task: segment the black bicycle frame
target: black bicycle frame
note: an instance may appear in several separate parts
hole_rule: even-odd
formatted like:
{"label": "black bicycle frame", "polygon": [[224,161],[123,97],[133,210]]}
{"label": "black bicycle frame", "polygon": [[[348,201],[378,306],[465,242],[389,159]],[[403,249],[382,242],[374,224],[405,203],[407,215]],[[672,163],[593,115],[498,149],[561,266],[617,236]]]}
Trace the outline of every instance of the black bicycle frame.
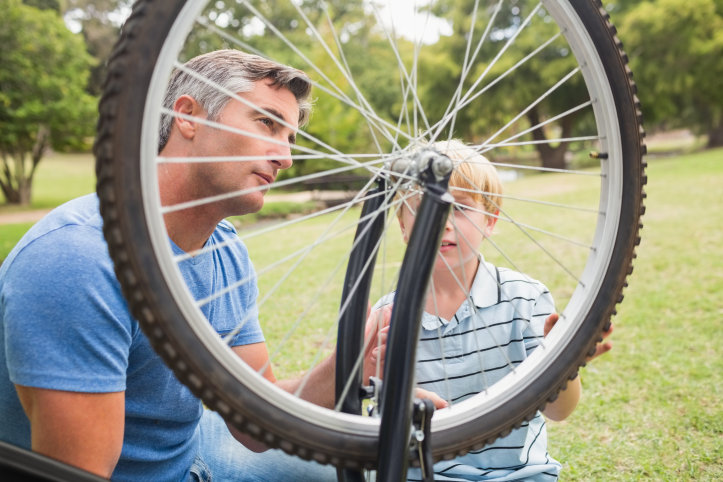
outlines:
{"label": "black bicycle frame", "polygon": [[[418,183],[424,186],[424,192],[402,265],[392,313],[380,402],[381,422],[377,477],[379,481],[401,481],[406,479],[409,453],[414,381],[414,365],[424,300],[449,210],[453,199],[447,190],[451,167],[447,158],[434,153],[419,174]],[[344,413],[361,414],[362,367],[356,365],[363,348],[366,311],[377,244],[384,228],[384,196],[380,195],[384,189],[381,183],[364,204],[361,216],[363,220],[358,226],[345,280],[338,334],[338,352],[336,374],[336,397]],[[362,472],[345,469],[338,472],[339,480],[350,482],[363,480]],[[435,165],[435,156],[446,161],[440,173],[439,164]],[[344,388],[349,387],[345,396]]]}
{"label": "black bicycle frame", "polygon": [[389,330],[382,388],[380,400],[381,408],[381,421],[378,466],[378,481],[406,481],[409,452],[414,382],[414,367],[425,297],[444,228],[453,199],[447,191],[449,173],[440,179],[432,172],[435,166],[431,165],[422,174],[425,186],[423,197],[415,217],[415,221],[401,268]]}

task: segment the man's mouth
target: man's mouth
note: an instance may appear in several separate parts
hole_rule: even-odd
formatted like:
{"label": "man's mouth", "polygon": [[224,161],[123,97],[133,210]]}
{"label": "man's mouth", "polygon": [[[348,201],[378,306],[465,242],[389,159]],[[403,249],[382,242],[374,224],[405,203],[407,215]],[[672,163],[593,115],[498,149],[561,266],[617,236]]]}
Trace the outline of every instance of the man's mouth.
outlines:
{"label": "man's mouth", "polygon": [[259,177],[263,179],[267,184],[269,184],[273,183],[274,179],[275,178],[271,175],[265,173],[261,173],[257,172],[255,174]]}

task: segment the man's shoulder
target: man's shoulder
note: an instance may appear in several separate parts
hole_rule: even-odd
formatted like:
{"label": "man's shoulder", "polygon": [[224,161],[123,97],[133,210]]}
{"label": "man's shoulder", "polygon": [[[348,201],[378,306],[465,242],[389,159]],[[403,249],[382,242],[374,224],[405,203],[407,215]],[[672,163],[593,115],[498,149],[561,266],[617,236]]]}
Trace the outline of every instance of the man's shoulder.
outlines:
{"label": "man's shoulder", "polygon": [[13,274],[22,277],[31,276],[35,270],[30,268],[35,266],[40,274],[44,276],[56,275],[71,276],[74,269],[84,271],[110,268],[111,264],[102,230],[102,222],[98,209],[97,199],[94,194],[76,199],[58,207],[37,223],[23,236],[10,253],[0,268],[0,284]]}
{"label": "man's shoulder", "polygon": [[247,248],[233,224],[227,220],[222,220],[217,226],[211,238],[211,243],[220,246],[224,246],[219,251],[222,257],[230,256],[232,258],[241,259],[246,263],[250,262]]}

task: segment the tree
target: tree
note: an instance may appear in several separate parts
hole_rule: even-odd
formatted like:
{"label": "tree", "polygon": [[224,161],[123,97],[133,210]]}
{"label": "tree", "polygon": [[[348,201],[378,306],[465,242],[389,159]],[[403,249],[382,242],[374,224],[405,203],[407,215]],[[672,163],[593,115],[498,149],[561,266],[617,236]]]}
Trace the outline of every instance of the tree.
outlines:
{"label": "tree", "polygon": [[648,125],[660,125],[668,128],[677,127],[690,127],[708,134],[708,147],[723,146],[723,91],[720,80],[723,75],[723,0],[699,0],[692,2],[685,0],[657,0],[640,3],[626,15],[620,29],[631,61]]}
{"label": "tree", "polygon": [[91,61],[81,37],[70,32],[56,11],[39,9],[22,4],[19,0],[0,0],[0,46],[0,98],[0,186],[7,202],[15,204],[29,204],[34,173],[48,147],[59,149],[78,147],[92,134],[96,117],[96,99],[85,92]]}
{"label": "tree", "polygon": [[39,9],[43,10],[47,9],[57,11],[55,12],[60,12],[60,8],[61,8],[59,0],[23,0],[24,4],[35,7]]}
{"label": "tree", "polygon": [[[80,27],[80,32],[85,40],[88,52],[97,60],[92,68],[87,89],[92,95],[100,95],[104,78],[105,78],[107,61],[118,38],[121,25],[130,11],[132,0],[66,0],[61,11],[63,17]],[[47,2],[53,0],[32,0],[36,2]]]}
{"label": "tree", "polygon": [[[573,76],[561,88],[538,100],[550,88],[572,71],[576,63],[565,41],[560,38],[517,67],[513,73],[495,85],[495,80],[556,34],[558,29],[543,10],[535,14],[528,28],[521,29],[522,22],[531,12],[531,6],[511,2],[504,4],[478,56],[478,62],[466,78],[465,91],[479,79],[483,78],[477,90],[489,85],[494,85],[484,96],[459,113],[454,128],[454,135],[482,142],[524,110],[526,115],[493,140],[498,141],[530,126],[540,126],[545,121],[585,102],[588,97],[581,74]],[[435,4],[434,15],[449,19],[454,34],[443,38],[429,50],[431,54],[422,57],[422,81],[424,98],[451,98],[460,80],[473,7],[473,0],[444,0]],[[564,168],[569,145],[566,141],[554,143],[549,139],[573,137],[580,129],[583,133],[591,121],[589,113],[573,113],[534,130],[528,135],[536,142],[535,148],[542,165],[549,168]],[[491,10],[479,8],[476,17],[473,47],[477,44],[491,17]],[[488,64],[518,30],[519,34],[505,54],[493,65]],[[434,121],[441,118],[447,106],[442,104],[437,112],[429,110]]]}

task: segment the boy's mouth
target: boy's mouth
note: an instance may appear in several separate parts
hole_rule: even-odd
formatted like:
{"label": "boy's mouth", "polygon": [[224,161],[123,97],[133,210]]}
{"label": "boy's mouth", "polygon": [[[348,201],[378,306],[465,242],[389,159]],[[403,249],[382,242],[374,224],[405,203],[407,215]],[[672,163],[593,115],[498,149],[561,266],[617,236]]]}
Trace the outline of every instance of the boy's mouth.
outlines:
{"label": "boy's mouth", "polygon": [[455,243],[448,241],[444,241],[444,239],[441,243],[440,247],[440,251],[446,251],[456,247],[456,243]]}

